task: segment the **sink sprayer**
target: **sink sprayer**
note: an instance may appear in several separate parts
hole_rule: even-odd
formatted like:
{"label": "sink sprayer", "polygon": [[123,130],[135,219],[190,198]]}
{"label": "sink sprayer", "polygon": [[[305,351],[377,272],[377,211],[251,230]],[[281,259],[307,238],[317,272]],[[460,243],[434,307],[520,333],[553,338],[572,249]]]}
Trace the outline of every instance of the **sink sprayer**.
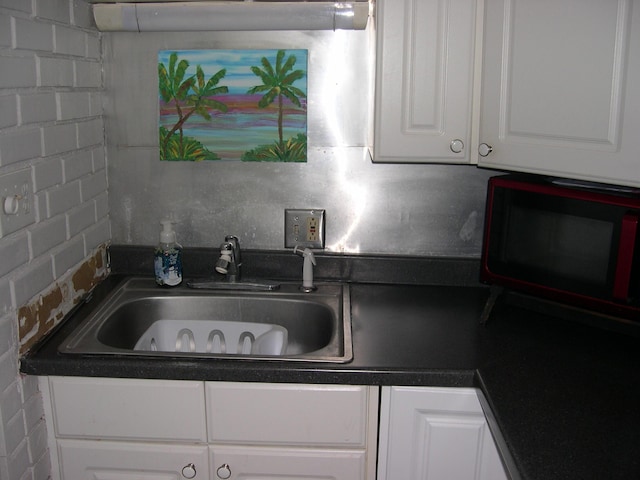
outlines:
{"label": "sink sprayer", "polygon": [[294,246],[294,254],[302,256],[304,260],[303,265],[303,282],[300,288],[301,291],[308,293],[316,290],[313,281],[313,267],[316,263],[315,257],[312,251],[308,248],[304,248],[304,250],[297,246]]}

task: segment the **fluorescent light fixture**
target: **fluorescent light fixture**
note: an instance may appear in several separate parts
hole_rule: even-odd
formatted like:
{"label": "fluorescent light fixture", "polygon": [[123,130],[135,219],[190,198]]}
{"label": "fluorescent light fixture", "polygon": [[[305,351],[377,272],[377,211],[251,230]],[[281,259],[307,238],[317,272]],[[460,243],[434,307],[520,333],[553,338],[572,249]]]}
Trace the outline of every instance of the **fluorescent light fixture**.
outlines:
{"label": "fluorescent light fixture", "polygon": [[237,1],[203,1],[198,2],[128,3],[93,4],[93,12],[98,30],[105,31],[248,31],[273,30],[313,30],[362,29],[366,28],[370,7],[369,2],[360,1],[346,2],[263,2]]}

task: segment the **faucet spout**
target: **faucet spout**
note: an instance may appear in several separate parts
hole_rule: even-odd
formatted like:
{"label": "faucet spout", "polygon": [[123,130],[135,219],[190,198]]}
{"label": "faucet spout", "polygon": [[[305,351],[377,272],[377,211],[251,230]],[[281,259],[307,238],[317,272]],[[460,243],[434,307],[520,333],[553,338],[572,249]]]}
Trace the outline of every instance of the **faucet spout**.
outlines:
{"label": "faucet spout", "polygon": [[313,284],[313,267],[316,263],[315,257],[313,253],[308,247],[303,250],[299,246],[294,246],[294,254],[297,254],[303,257],[304,260],[303,265],[303,282],[300,290],[307,293],[314,291],[317,287]]}
{"label": "faucet spout", "polygon": [[241,261],[241,254],[240,243],[238,237],[234,235],[227,235],[225,238],[225,242],[230,243],[234,254],[234,257],[236,261],[238,266],[240,266],[242,262]]}

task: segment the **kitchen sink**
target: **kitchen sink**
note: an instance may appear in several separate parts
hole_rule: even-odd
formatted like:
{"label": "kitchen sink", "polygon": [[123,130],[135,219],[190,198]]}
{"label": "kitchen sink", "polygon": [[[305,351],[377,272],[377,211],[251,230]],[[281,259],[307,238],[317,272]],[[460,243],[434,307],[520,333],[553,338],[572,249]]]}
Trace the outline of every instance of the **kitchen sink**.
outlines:
{"label": "kitchen sink", "polygon": [[240,287],[230,291],[196,290],[181,286],[168,289],[157,287],[151,278],[130,278],[109,295],[60,345],[59,352],[63,354],[206,358],[345,363],[352,360],[351,322],[349,285],[339,284],[318,284],[316,291],[309,293],[300,292],[298,284],[282,284],[278,290],[265,292],[243,291]]}

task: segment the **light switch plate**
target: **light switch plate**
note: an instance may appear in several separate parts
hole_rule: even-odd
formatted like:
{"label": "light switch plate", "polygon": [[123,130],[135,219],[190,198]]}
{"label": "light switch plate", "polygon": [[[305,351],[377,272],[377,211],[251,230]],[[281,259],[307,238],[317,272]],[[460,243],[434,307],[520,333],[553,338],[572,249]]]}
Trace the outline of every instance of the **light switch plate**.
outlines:
{"label": "light switch plate", "polygon": [[30,170],[26,169],[10,173],[0,176],[0,239],[35,222],[35,211],[33,205],[31,178]]}
{"label": "light switch plate", "polygon": [[292,248],[296,246],[306,248],[323,249],[325,242],[325,210],[321,209],[285,209],[285,248]]}

